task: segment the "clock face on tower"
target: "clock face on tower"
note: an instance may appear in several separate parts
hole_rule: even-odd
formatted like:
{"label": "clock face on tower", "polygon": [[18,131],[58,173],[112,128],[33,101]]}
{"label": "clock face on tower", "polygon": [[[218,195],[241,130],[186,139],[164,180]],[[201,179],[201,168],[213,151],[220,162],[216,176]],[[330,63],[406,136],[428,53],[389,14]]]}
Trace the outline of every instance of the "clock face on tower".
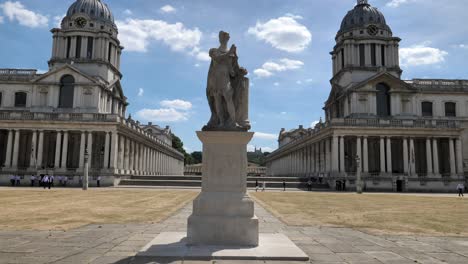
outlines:
{"label": "clock face on tower", "polygon": [[373,36],[377,35],[379,30],[377,26],[373,25],[370,25],[367,29],[368,34]]}
{"label": "clock face on tower", "polygon": [[82,28],[86,26],[87,22],[87,20],[86,19],[82,17],[79,17],[75,19],[75,25],[80,28]]}

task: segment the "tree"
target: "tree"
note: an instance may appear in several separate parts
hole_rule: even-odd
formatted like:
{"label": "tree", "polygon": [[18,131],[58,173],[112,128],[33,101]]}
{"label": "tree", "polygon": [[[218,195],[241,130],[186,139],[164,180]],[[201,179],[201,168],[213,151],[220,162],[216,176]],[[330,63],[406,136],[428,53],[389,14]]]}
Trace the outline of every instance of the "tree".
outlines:
{"label": "tree", "polygon": [[202,152],[198,151],[194,152],[192,152],[191,155],[192,158],[194,163],[192,164],[197,164],[202,163]]}
{"label": "tree", "polygon": [[184,163],[187,164],[193,164],[192,157],[187,153],[183,147],[184,145],[182,141],[179,137],[174,134],[170,134],[172,135],[172,147],[176,149],[177,151],[181,152],[184,156]]}

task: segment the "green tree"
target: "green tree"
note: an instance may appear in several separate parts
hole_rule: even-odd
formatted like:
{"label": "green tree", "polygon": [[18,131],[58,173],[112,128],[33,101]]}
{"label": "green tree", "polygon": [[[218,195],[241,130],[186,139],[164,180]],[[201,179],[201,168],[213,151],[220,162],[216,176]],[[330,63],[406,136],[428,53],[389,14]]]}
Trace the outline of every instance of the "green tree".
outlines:
{"label": "green tree", "polygon": [[193,153],[192,151],[191,156],[193,160],[193,164],[197,164],[202,163],[202,152],[198,151],[194,152]]}
{"label": "green tree", "polygon": [[193,161],[191,156],[187,153],[183,147],[184,145],[182,141],[179,137],[174,134],[170,134],[172,135],[172,147],[176,149],[177,151],[181,152],[184,156],[184,163],[187,164],[193,164]]}

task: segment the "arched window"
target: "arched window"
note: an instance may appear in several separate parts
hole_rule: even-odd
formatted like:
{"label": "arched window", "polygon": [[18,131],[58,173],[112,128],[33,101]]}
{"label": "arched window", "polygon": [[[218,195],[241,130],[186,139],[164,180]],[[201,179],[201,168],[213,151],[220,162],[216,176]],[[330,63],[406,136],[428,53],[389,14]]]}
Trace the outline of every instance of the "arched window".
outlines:
{"label": "arched window", "polygon": [[27,97],[27,93],[23,92],[18,92],[16,93],[15,94],[15,107],[26,107]]}
{"label": "arched window", "polygon": [[59,101],[59,108],[73,108],[74,94],[74,85],[75,81],[72,75],[66,75],[61,78],[60,92]]}
{"label": "arched window", "polygon": [[387,85],[383,83],[379,83],[376,88],[377,92],[377,115],[380,117],[387,117],[391,115],[391,100],[389,91],[390,89]]}
{"label": "arched window", "polygon": [[431,102],[422,102],[421,106],[422,108],[422,116],[425,117],[432,117],[433,115],[433,103]]}
{"label": "arched window", "polygon": [[445,116],[448,117],[456,117],[456,103],[452,102],[446,102],[445,105]]}

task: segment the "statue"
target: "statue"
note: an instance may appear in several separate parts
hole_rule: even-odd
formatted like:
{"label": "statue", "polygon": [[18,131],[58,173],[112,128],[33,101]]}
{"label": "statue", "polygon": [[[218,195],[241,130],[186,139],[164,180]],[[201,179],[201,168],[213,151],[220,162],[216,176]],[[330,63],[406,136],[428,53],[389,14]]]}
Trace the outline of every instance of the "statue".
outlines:
{"label": "statue", "polygon": [[211,112],[211,117],[207,125],[203,127],[203,131],[248,131],[251,127],[248,118],[248,102],[249,80],[245,77],[248,73],[246,69],[239,66],[237,52],[237,47],[233,44],[228,51],[227,47],[230,37],[229,33],[222,31],[219,34],[220,47],[211,49],[209,52],[211,59],[211,64],[209,69],[207,85],[207,97]]}

